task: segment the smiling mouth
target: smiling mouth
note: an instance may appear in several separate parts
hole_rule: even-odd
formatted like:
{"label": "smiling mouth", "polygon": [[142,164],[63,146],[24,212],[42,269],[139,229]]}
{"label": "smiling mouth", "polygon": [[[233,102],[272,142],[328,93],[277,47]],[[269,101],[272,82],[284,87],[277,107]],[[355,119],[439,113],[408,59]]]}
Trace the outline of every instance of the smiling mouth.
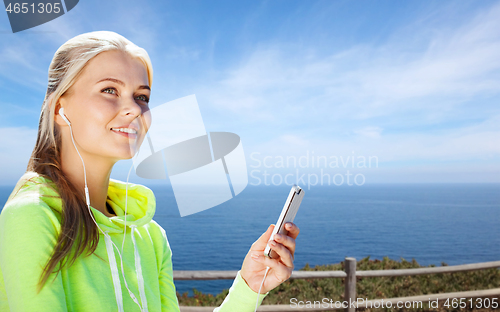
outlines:
{"label": "smiling mouth", "polygon": [[112,131],[117,134],[133,139],[137,138],[137,130],[130,128],[111,128],[111,132]]}
{"label": "smiling mouth", "polygon": [[137,130],[136,130],[132,128],[111,128],[111,130],[115,131],[128,133],[137,134]]}

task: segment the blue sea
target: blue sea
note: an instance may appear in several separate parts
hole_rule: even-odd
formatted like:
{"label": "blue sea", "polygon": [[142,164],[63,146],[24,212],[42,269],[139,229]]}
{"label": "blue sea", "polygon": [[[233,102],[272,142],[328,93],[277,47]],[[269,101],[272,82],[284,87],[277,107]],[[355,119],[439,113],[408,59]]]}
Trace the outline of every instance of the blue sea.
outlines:
{"label": "blue sea", "polygon": [[[295,222],[302,230],[296,241],[295,268],[300,270],[307,262],[310,266],[342,262],[345,257],[380,259],[387,256],[393,259],[414,259],[422,265],[439,265],[443,262],[453,265],[500,260],[500,184],[366,184],[362,186],[324,186],[307,189]],[[173,253],[173,270],[239,270],[243,260],[252,243],[273,223],[277,220],[289,191],[289,186],[249,186],[237,197],[214,208],[186,217],[180,217],[171,188],[166,186],[149,186],[155,193],[157,200],[157,210],[154,218],[166,231]],[[178,292],[192,292],[193,287],[203,292],[215,294],[231,286],[232,280],[216,281],[175,281]],[[13,187],[0,187],[0,205],[3,206]]]}

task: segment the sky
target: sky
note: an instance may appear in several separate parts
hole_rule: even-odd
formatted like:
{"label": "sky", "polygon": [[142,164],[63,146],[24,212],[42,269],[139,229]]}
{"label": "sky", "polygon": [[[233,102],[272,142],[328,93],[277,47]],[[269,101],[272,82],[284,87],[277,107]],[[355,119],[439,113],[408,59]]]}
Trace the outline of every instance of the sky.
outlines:
{"label": "sky", "polygon": [[[195,93],[207,131],[225,131],[239,134],[245,153],[250,184],[264,183],[266,173],[276,183],[287,174],[315,176],[340,174],[345,184],[348,174],[358,175],[357,184],[374,183],[500,183],[500,1],[299,1],[295,0],[253,1],[112,1],[81,0],[73,10],[52,21],[28,30],[12,34],[6,12],[0,15],[0,129],[4,135],[0,137],[0,185],[13,185],[24,172],[36,139],[39,114],[47,86],[47,71],[55,51],[67,40],[82,33],[99,30],[115,31],[147,50],[153,63],[154,73],[150,106],[153,107]],[[132,160],[123,160],[115,165],[112,177],[125,181]],[[145,182],[132,174],[130,181]]]}

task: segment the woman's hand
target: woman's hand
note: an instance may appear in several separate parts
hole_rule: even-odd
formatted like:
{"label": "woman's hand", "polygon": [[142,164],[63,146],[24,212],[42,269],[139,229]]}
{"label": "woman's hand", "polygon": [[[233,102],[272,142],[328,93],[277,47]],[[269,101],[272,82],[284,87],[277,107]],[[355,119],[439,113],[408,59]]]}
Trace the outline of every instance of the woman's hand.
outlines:
{"label": "woman's hand", "polygon": [[290,277],[294,267],[293,263],[295,248],[295,240],[298,235],[300,230],[295,224],[289,222],[285,224],[285,228],[288,232],[287,236],[277,234],[274,239],[275,245],[270,242],[270,247],[279,255],[279,259],[271,259],[265,256],[263,252],[271,236],[274,226],[272,224],[268,229],[251,247],[244,260],[240,274],[253,291],[258,292],[267,267],[268,265],[270,268],[263,285],[260,294],[265,293],[275,288]]}

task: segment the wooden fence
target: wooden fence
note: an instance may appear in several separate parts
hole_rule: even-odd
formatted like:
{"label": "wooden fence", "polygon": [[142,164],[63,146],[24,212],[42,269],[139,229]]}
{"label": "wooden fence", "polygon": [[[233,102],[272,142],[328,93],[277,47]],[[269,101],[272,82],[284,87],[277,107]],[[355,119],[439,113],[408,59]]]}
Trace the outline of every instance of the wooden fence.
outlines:
{"label": "wooden fence", "polygon": [[[500,261],[487,262],[463,265],[409,269],[356,271],[356,259],[348,257],[345,260],[345,271],[293,271],[290,279],[297,279],[326,278],[345,278],[345,290],[344,300],[347,302],[357,300],[356,291],[356,277],[388,277],[460,272],[496,268],[500,268]],[[420,302],[441,301],[449,299],[472,298],[484,298],[500,296],[500,288],[485,290],[448,293],[432,294],[417,296],[393,298],[375,299],[367,301],[363,301],[356,305],[357,308],[376,307],[389,302],[394,306],[399,302]],[[233,279],[237,276],[237,271],[174,271],[174,280],[206,280]],[[355,308],[351,305],[348,307],[336,306],[320,307],[302,307],[287,305],[261,305],[257,311],[268,312],[314,311],[330,311],[339,309],[343,309],[347,312],[354,312]],[[198,307],[180,306],[181,312],[206,312],[213,311],[214,307]]]}

